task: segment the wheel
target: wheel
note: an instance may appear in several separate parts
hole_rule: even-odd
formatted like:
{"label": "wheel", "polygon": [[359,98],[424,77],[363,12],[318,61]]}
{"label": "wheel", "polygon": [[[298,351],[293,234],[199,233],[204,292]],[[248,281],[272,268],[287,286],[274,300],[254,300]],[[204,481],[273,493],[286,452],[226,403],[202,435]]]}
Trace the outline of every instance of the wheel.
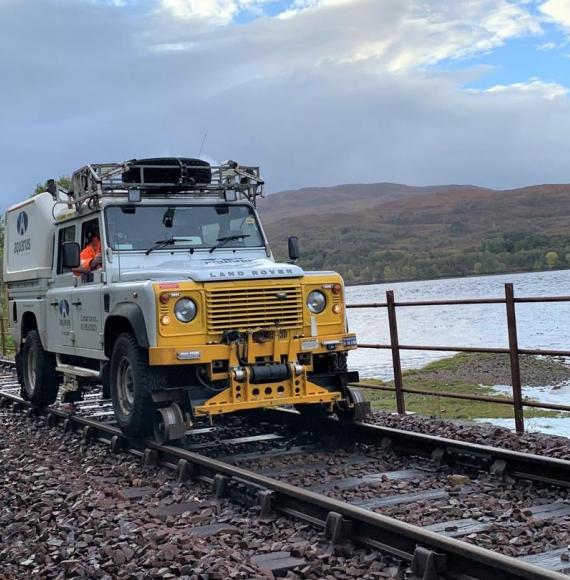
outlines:
{"label": "wheel", "polygon": [[22,355],[23,353],[21,348],[15,355],[15,360],[17,379],[21,387],[25,387],[24,386],[23,364]]}
{"label": "wheel", "polygon": [[186,425],[183,413],[179,405],[175,403],[173,403],[167,407],[160,408],[155,412],[154,427],[154,436],[156,441],[160,444],[165,444],[169,442],[173,443],[182,440],[186,432]]}
{"label": "wheel", "polygon": [[55,369],[56,364],[54,355],[44,350],[38,333],[35,329],[27,334],[21,354],[21,371],[22,383],[21,394],[24,399],[31,402],[35,407],[44,407],[55,402],[59,387],[59,379]]}
{"label": "wheel", "polygon": [[115,343],[111,357],[110,370],[110,387],[114,413],[119,426],[125,434],[131,437],[145,437],[153,433],[153,427],[155,408],[152,398],[152,390],[160,390],[166,387],[165,375],[161,370],[152,368],[148,364],[146,351],[138,346],[136,339],[132,334],[126,333],[120,335]]}
{"label": "wheel", "polygon": [[351,387],[347,387],[347,398],[348,400],[336,406],[336,413],[341,423],[346,425],[365,420],[370,413],[370,403],[366,401],[360,389]]}

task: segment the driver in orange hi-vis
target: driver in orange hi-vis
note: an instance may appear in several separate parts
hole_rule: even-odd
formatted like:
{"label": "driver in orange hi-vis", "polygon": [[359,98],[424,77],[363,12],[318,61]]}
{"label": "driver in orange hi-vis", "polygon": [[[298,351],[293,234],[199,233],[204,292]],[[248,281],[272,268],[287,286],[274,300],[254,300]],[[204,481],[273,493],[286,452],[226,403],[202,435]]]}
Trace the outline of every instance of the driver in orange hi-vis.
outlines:
{"label": "driver in orange hi-vis", "polygon": [[102,263],[101,248],[101,241],[98,232],[92,232],[89,237],[89,242],[80,254],[80,260],[81,268],[87,270],[94,270],[101,267]]}

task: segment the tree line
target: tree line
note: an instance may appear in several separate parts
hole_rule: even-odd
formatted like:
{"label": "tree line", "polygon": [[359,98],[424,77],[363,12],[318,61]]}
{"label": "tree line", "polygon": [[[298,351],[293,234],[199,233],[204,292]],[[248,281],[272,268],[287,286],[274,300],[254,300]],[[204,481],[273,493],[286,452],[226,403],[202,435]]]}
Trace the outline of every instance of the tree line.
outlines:
{"label": "tree line", "polygon": [[334,270],[340,272],[347,284],[374,283],[461,276],[479,275],[526,271],[539,271],[570,268],[570,236],[527,235],[518,232],[493,235],[470,247],[462,247],[451,244],[439,247],[422,249],[418,244],[408,247],[384,247],[367,232],[355,236],[354,230],[344,239],[337,229],[328,240],[320,231],[319,236],[303,238],[301,265],[310,270]]}

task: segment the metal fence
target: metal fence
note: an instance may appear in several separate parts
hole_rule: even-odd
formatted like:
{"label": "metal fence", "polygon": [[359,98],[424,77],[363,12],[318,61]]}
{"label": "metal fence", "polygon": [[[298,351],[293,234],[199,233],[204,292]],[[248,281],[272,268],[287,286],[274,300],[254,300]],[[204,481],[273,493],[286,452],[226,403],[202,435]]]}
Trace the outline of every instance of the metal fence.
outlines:
{"label": "metal fence", "polygon": [[[570,350],[519,349],[517,331],[516,304],[527,303],[570,302],[570,296],[519,297],[515,297],[513,284],[505,284],[505,298],[494,298],[451,300],[434,300],[407,302],[396,302],[393,291],[386,291],[386,302],[380,303],[350,304],[346,308],[359,309],[368,309],[383,308],[387,309],[390,338],[390,344],[359,344],[359,348],[372,349],[383,349],[391,351],[394,377],[394,386],[378,385],[361,383],[362,386],[373,389],[394,392],[398,414],[406,414],[406,405],[405,394],[409,394],[505,404],[513,407],[516,431],[520,433],[524,432],[524,407],[528,407],[570,412],[570,406],[529,400],[522,397],[520,365],[519,355],[570,356]],[[512,397],[490,396],[443,392],[406,388],[404,384],[400,355],[401,351],[427,351],[509,354],[512,389]],[[505,304],[506,310],[509,348],[495,348],[452,346],[415,345],[401,344],[399,340],[398,331],[397,312],[399,308],[455,306],[486,304]]]}
{"label": "metal fence", "polygon": [[[516,304],[529,303],[555,303],[570,302],[570,296],[515,297],[513,284],[505,284],[505,298],[462,299],[458,300],[434,300],[405,302],[396,302],[393,291],[386,291],[386,302],[376,303],[352,304],[346,306],[350,309],[387,309],[390,339],[390,344],[358,344],[360,349],[378,349],[391,350],[394,379],[394,386],[360,383],[367,388],[393,392],[395,397],[398,414],[406,414],[406,394],[464,400],[488,402],[512,406],[517,432],[524,433],[524,407],[570,412],[570,405],[565,405],[528,400],[522,397],[520,365],[519,355],[570,356],[570,350],[523,349],[518,346]],[[401,351],[427,351],[509,354],[512,390],[512,397],[476,395],[470,394],[433,391],[405,387],[400,356]],[[401,308],[482,305],[505,304],[509,344],[508,348],[425,345],[400,344],[398,333],[397,310]],[[9,331],[9,323],[7,317],[0,317],[0,349],[3,357],[13,355],[15,351]]]}

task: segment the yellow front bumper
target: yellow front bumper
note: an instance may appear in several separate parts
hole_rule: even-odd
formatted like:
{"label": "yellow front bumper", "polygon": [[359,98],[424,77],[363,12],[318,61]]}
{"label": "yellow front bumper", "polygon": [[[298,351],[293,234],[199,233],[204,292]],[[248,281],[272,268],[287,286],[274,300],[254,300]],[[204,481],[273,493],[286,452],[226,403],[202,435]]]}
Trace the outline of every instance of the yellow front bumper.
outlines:
{"label": "yellow front bumper", "polygon": [[[319,354],[330,352],[330,343],[336,343],[335,350],[339,352],[345,352],[356,348],[356,340],[354,334],[334,334],[316,337],[298,338],[268,342],[263,344],[251,343],[248,348],[250,362],[254,361],[256,357],[270,357],[276,361],[280,360],[281,355],[287,355],[289,361],[295,360],[298,353]],[[179,345],[171,346],[159,346],[149,348],[149,365],[154,366],[182,365],[193,364],[205,364],[221,360],[230,360],[232,353],[232,345],[224,344],[194,344],[190,345],[181,340]],[[193,358],[183,359],[184,353],[192,353]],[[351,338],[352,342],[346,343],[347,339]],[[312,347],[307,349],[307,345]]]}

